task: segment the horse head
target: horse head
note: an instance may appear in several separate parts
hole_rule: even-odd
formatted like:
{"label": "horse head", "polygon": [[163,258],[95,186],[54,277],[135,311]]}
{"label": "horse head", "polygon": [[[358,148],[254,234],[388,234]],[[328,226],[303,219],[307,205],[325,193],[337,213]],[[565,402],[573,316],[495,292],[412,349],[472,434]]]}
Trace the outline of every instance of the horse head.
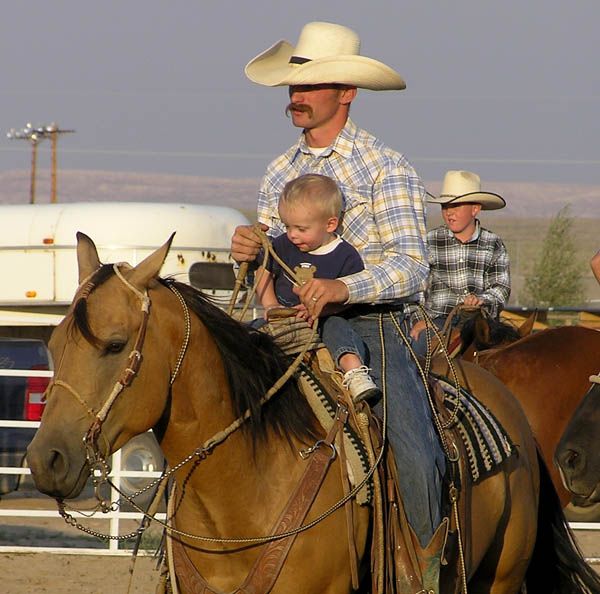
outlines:
{"label": "horse head", "polygon": [[47,403],[40,426],[28,449],[27,457],[36,486],[40,491],[55,497],[76,497],[81,491],[96,460],[103,460],[134,436],[152,427],[162,415],[164,402],[137,399],[125,388],[135,381],[138,392],[165,379],[165,398],[168,391],[168,357],[144,350],[145,364],[138,370],[145,336],[155,330],[147,328],[149,303],[148,294],[156,284],[159,272],[170,247],[173,236],[162,246],[135,267],[127,265],[101,265],[93,240],[81,233],[77,233],[77,252],[80,285],[66,316],[53,332],[49,345],[55,364],[55,375],[46,393]]}
{"label": "horse head", "polygon": [[[580,506],[587,506],[600,502],[600,455],[598,454],[597,437],[600,426],[600,384],[596,379],[586,394],[573,415],[557,446],[554,459],[556,464],[559,468],[564,485],[574,495],[573,502]],[[599,377],[593,375],[591,379]]]}

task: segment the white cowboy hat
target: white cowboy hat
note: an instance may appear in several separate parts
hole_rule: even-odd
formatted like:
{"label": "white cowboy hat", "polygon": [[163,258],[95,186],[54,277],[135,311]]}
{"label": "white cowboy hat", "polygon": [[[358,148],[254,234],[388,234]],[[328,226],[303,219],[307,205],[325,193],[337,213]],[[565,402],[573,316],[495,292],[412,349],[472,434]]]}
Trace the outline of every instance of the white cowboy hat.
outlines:
{"label": "white cowboy hat", "polygon": [[360,39],[354,31],[344,26],[325,22],[310,22],[303,27],[295,49],[288,41],[281,40],[251,60],[245,67],[245,73],[250,80],[264,86],[309,85],[331,83],[344,84],[372,90],[400,90],[405,88],[406,84],[398,73],[383,63],[373,59],[359,55],[360,47]]}
{"label": "white cowboy hat", "polygon": [[429,193],[428,202],[440,204],[451,204],[456,205],[466,203],[475,203],[480,204],[483,210],[494,210],[503,208],[506,204],[505,200],[499,195],[491,192],[482,192],[480,178],[477,174],[466,171],[448,171],[445,175],[440,195],[437,197]]}

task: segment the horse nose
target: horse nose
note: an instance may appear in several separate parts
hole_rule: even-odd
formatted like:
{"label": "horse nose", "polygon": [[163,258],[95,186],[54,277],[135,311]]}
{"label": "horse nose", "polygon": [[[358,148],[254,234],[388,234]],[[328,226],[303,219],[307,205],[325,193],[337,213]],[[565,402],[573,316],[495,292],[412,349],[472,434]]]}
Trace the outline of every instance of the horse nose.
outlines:
{"label": "horse nose", "polygon": [[33,480],[38,490],[50,496],[59,496],[64,494],[58,486],[64,483],[69,473],[69,465],[65,457],[59,450],[55,449],[43,450],[32,448],[31,444],[27,451],[27,462],[30,468]]}

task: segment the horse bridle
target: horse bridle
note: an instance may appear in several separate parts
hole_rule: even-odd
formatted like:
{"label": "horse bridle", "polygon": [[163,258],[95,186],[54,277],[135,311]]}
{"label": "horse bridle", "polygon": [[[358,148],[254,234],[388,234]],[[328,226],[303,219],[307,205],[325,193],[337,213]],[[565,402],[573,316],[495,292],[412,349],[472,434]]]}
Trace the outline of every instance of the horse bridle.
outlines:
{"label": "horse bridle", "polygon": [[[91,474],[98,470],[102,477],[106,477],[109,472],[108,463],[98,447],[98,439],[101,433],[102,426],[119,395],[124,389],[130,385],[138,373],[142,359],[142,351],[146,335],[149,318],[151,302],[147,291],[141,292],[124,277],[119,268],[123,264],[115,263],[113,269],[117,278],[140,299],[142,317],[133,348],[128,357],[128,362],[99,411],[95,413],[76,389],[66,382],[60,379],[54,379],[48,389],[47,398],[55,386],[59,386],[70,392],[94,419],[83,438],[88,466]],[[184,340],[180,349],[176,364],[171,374],[169,384],[173,384],[179,372],[188,347],[191,331],[191,322],[188,308],[182,296],[176,288],[169,285],[169,289],[177,296],[184,310],[185,326]],[[83,281],[75,302],[82,300],[87,300],[96,285],[93,280]]]}

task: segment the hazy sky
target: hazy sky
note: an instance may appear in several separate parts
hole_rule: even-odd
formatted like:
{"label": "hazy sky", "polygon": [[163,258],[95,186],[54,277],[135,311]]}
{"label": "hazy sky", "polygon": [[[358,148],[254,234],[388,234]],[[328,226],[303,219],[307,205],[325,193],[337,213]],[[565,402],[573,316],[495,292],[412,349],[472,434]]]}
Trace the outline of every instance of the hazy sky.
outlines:
{"label": "hazy sky", "polygon": [[[446,169],[471,169],[486,179],[600,183],[600,76],[598,34],[599,0],[363,0],[282,2],[273,0],[162,1],[154,0],[41,0],[3,3],[0,42],[1,77],[0,90],[0,171],[29,168],[30,146],[24,141],[7,140],[5,134],[11,127],[54,122],[77,131],[58,140],[60,169],[98,169],[259,178],[269,160],[293,143],[298,134],[282,113],[287,101],[287,88],[263,88],[248,81],[242,72],[246,61],[282,37],[295,44],[304,22],[325,19],[355,28],[362,39],[362,54],[387,62],[405,78],[408,90],[398,92],[360,91],[351,111],[355,121],[407,156],[426,180],[440,179]],[[48,142],[39,145],[39,167],[49,167]]]}

